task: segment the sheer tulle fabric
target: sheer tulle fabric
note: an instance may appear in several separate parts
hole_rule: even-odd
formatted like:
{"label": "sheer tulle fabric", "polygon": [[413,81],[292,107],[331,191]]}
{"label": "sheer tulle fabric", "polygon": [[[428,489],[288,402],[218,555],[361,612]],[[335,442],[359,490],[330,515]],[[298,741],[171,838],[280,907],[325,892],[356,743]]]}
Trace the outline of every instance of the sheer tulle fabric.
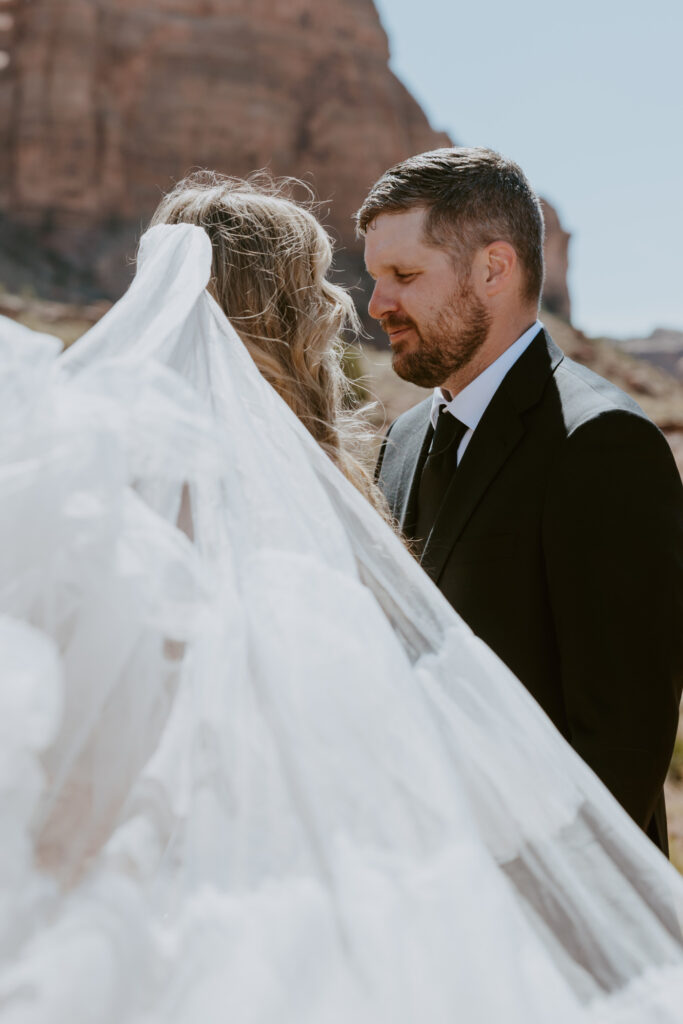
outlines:
{"label": "sheer tulle fabric", "polygon": [[520,684],[458,618],[384,523],[345,480],[259,373],[206,288],[211,266],[210,242],[200,228],[156,227],[144,237],[136,280],[120,303],[63,357],[57,342],[4,320],[0,325],[0,819],[3,841],[0,857],[0,1004],[3,1024],[134,1024],[447,1022],[526,1024],[674,1024],[683,1016],[683,948],[678,921],[683,882],[560,737]]}

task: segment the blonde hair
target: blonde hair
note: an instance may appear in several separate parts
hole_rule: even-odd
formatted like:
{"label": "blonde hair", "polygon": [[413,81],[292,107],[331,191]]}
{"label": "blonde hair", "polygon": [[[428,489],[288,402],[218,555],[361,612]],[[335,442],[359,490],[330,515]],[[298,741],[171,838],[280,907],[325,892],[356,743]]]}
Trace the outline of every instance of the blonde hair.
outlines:
{"label": "blonde hair", "polygon": [[361,452],[371,453],[372,431],[347,407],[352,388],[342,368],[342,331],[359,329],[358,316],[349,293],[325,279],[333,258],[331,240],[306,203],[295,202],[290,193],[296,187],[307,187],[294,179],[275,180],[262,171],[245,180],[200,170],[183,179],[161,201],[150,224],[193,223],[205,229],[211,240],[214,254],[210,290],[240,336],[263,377],[275,388],[342,473],[386,516],[385,501],[364,465]]}

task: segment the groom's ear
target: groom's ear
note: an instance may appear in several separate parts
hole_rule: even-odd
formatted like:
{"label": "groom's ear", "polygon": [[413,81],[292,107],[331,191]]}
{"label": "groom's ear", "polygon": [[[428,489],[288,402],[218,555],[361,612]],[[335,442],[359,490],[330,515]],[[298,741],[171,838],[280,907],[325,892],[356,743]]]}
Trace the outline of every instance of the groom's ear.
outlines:
{"label": "groom's ear", "polygon": [[477,254],[482,259],[474,261],[479,265],[480,286],[482,286],[487,296],[493,297],[509,290],[512,283],[516,281],[519,268],[519,260],[515,249],[508,241],[498,240],[489,244]]}

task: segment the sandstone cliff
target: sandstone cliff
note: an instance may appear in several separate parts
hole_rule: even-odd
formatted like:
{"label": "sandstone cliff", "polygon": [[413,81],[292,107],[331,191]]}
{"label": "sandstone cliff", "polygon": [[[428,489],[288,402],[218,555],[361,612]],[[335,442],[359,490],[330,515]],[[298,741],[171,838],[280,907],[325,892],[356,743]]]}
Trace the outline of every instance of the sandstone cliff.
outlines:
{"label": "sandstone cliff", "polygon": [[5,49],[10,61],[0,75],[0,209],[5,215],[5,248],[16,247],[31,234],[49,256],[41,283],[56,285],[67,276],[66,290],[116,295],[129,273],[117,260],[156,206],[160,193],[195,165],[241,175],[261,166],[310,179],[319,196],[332,201],[331,223],[342,245],[354,247],[351,214],[381,170],[409,153],[447,143],[446,137],[433,131],[416,102],[389,70],[387,40],[371,0],[147,0],[35,0],[30,4],[5,3]]}
{"label": "sandstone cliff", "polygon": [[[117,298],[128,282],[136,238],[158,202],[159,194],[193,167],[204,166],[241,176],[260,166],[308,179],[330,207],[328,221],[341,246],[338,263],[348,284],[361,277],[360,248],[354,238],[351,217],[369,186],[386,167],[412,153],[448,143],[447,136],[433,131],[421,109],[388,68],[388,42],[372,0],[34,0],[0,0],[0,283],[15,290],[30,285],[41,294],[64,299]],[[554,310],[569,316],[565,274],[566,238],[550,209],[548,300]]]}
{"label": "sandstone cliff", "polygon": [[543,296],[544,307],[550,312],[568,321],[571,316],[571,306],[567,280],[570,236],[562,226],[557,212],[545,199],[542,204],[544,213],[546,235],[545,240],[545,252],[546,274]]}
{"label": "sandstone cliff", "polygon": [[618,343],[622,350],[634,356],[649,361],[683,380],[683,331],[664,328],[656,328],[648,337],[640,339],[632,338]]}

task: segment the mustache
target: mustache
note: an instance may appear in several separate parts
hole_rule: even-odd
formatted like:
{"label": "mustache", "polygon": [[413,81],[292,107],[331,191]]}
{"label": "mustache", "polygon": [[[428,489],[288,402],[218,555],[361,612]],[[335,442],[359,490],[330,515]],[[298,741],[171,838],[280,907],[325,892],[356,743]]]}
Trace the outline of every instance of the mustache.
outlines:
{"label": "mustache", "polygon": [[379,323],[382,330],[386,333],[390,331],[408,327],[414,327],[414,322],[410,319],[404,316],[391,314],[380,319]]}

